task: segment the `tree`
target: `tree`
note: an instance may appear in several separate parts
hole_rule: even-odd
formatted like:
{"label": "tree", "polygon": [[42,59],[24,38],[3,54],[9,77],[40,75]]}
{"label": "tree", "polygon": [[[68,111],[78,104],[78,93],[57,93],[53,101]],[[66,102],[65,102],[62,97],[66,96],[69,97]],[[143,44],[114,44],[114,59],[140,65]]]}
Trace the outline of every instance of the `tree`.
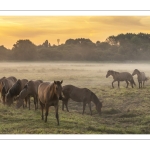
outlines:
{"label": "tree", "polygon": [[36,56],[36,47],[31,41],[27,39],[28,40],[19,40],[15,43],[17,44],[14,44],[12,49],[14,56],[15,59],[20,60],[33,60]]}
{"label": "tree", "polygon": [[97,41],[96,44],[96,46],[99,46],[100,45],[100,41]]}
{"label": "tree", "polygon": [[50,42],[49,44],[47,39],[42,45],[47,48],[48,47],[49,47]]}

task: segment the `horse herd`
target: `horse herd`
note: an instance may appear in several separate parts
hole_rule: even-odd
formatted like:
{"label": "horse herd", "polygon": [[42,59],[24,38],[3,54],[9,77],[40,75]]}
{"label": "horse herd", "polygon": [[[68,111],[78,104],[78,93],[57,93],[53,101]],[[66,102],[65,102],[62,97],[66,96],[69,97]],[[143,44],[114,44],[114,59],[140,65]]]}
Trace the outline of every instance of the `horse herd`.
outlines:
{"label": "horse herd", "polygon": [[144,87],[145,80],[146,81],[150,78],[146,77],[146,76],[144,72],[141,72],[137,69],[135,69],[131,75],[129,72],[118,72],[111,70],[110,70],[107,72],[106,77],[107,79],[111,74],[113,78],[114,79],[112,83],[112,88],[114,88],[114,87],[113,83],[117,81],[118,81],[118,87],[120,87],[120,81],[126,81],[127,85],[126,87],[127,89],[130,82],[131,85],[133,89],[134,86],[132,85],[136,85],[133,78],[134,75],[137,75],[138,82],[139,84],[139,88],[142,88],[142,86]]}
{"label": "horse herd", "polygon": [[[0,79],[0,90],[1,94],[2,102],[4,105],[11,106],[16,100],[16,108],[20,108],[21,106],[26,107],[27,107],[27,103],[30,111],[30,97],[33,97],[34,99],[35,110],[38,109],[38,102],[40,103],[42,116],[42,120],[46,120],[44,121],[47,122],[48,111],[50,106],[54,106],[56,115],[57,123],[59,126],[59,121],[58,108],[59,100],[62,100],[62,110],[64,110],[64,106],[66,106],[67,111],[69,112],[68,106],[68,102],[70,98],[71,99],[78,102],[83,102],[83,110],[82,114],[84,114],[86,104],[88,104],[90,109],[91,115],[92,115],[91,105],[91,101],[96,105],[96,109],[100,115],[101,111],[102,105],[102,101],[101,103],[98,98],[93,92],[86,88],[79,88],[72,85],[68,85],[62,86],[63,80],[61,81],[46,82],[41,80],[32,80],[22,79],[18,79],[13,76],[9,76],[11,77],[4,77]],[[44,116],[44,109],[45,111],[45,119]]]}
{"label": "horse herd", "polygon": [[[59,124],[59,116],[58,111],[59,107],[59,100],[62,100],[62,110],[64,110],[64,105],[69,113],[68,104],[69,99],[71,99],[77,102],[82,102],[83,104],[83,110],[82,114],[84,114],[86,104],[88,104],[90,111],[90,112],[92,116],[91,103],[92,102],[95,104],[97,112],[101,115],[102,102],[98,98],[95,93],[94,93],[90,90],[87,88],[80,88],[73,85],[66,85],[62,86],[63,80],[61,81],[45,82],[47,81],[37,80],[18,79],[15,77],[11,76],[9,77],[4,77],[0,79],[0,86],[1,98],[4,105],[7,104],[5,105],[11,106],[16,100],[16,108],[20,108],[21,106],[26,107],[27,107],[27,103],[30,111],[30,97],[33,97],[34,99],[35,110],[38,109],[38,102],[40,103],[41,109],[41,117],[46,123],[47,121],[48,111],[50,106],[54,106],[58,126]],[[144,82],[148,80],[148,77],[146,77],[144,72],[141,72],[137,69],[136,68],[132,74],[132,76],[130,73],[126,72],[121,72],[121,73],[111,70],[107,71],[106,78],[112,75],[113,77],[112,87],[114,88],[113,83],[118,80],[118,88],[120,84],[120,81],[126,81],[127,84],[126,89],[128,86],[130,81],[131,86],[136,85],[133,79],[133,77],[136,73],[138,77],[139,87],[140,88],[142,88],[142,82],[144,87]],[[45,119],[44,116],[44,109],[45,111]]]}

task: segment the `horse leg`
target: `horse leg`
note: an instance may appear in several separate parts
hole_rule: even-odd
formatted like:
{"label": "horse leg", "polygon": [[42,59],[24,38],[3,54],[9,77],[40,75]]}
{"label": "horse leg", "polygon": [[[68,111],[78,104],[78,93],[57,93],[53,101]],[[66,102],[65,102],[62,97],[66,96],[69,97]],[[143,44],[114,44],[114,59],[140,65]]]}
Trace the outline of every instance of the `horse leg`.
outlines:
{"label": "horse leg", "polygon": [[36,94],[35,98],[36,96],[36,101],[37,105],[36,109],[38,109],[38,96]]}
{"label": "horse leg", "polygon": [[30,97],[28,97],[29,109],[30,111]]}
{"label": "horse leg", "polygon": [[62,101],[62,109],[64,112],[64,101]]}
{"label": "horse leg", "polygon": [[64,109],[65,101],[68,99],[64,98],[62,100],[62,109],[64,112]]}
{"label": "horse leg", "polygon": [[144,82],[143,80],[143,88],[144,86],[145,80]]}
{"label": "horse leg", "polygon": [[27,107],[27,104],[28,100],[29,99],[25,98],[25,107]]}
{"label": "horse leg", "polygon": [[83,113],[81,114],[84,114],[86,103],[87,102],[83,102]]}
{"label": "horse leg", "polygon": [[49,107],[47,104],[45,107],[45,122],[47,122],[47,119]]}
{"label": "horse leg", "polygon": [[24,105],[24,101],[23,104],[23,110],[25,106]]}
{"label": "horse leg", "polygon": [[58,105],[55,105],[55,110],[57,122],[57,125],[59,125],[59,118],[58,109]]}
{"label": "horse leg", "polygon": [[34,95],[34,101],[35,111],[36,109],[36,97]]}
{"label": "horse leg", "polygon": [[69,113],[68,104],[68,100],[65,105],[66,105],[66,108]]}
{"label": "horse leg", "polygon": [[128,88],[128,84],[129,84],[127,80],[126,81],[127,84],[126,88]]}
{"label": "horse leg", "polygon": [[115,79],[112,83],[112,88],[114,88],[113,84],[115,81]]}
{"label": "horse leg", "polygon": [[2,96],[3,103],[5,106],[5,98],[6,97]]}
{"label": "horse leg", "polygon": [[91,115],[92,115],[91,104],[91,102],[88,103],[88,104],[90,111]]}
{"label": "horse leg", "polygon": [[68,104],[68,98],[64,103],[65,107],[66,105],[66,109],[69,113]]}
{"label": "horse leg", "polygon": [[44,111],[44,105],[41,101],[40,103],[42,115],[41,116],[42,120],[44,120],[43,109]]}
{"label": "horse leg", "polygon": [[141,86],[141,82],[139,82],[139,90]]}
{"label": "horse leg", "polygon": [[68,99],[67,98],[63,98],[62,103],[62,109],[64,112],[64,104],[66,107],[66,109],[69,113],[68,106]]}

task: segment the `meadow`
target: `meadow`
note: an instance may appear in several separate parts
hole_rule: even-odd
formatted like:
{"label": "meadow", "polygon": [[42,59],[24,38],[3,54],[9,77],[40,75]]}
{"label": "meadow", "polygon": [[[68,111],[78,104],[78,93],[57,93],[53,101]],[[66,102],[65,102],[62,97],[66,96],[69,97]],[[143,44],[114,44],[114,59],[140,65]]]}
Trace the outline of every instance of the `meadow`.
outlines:
{"label": "meadow", "polygon": [[137,87],[131,88],[130,84],[126,89],[126,82],[120,82],[120,87],[119,89],[116,81],[114,84],[115,88],[112,90],[111,84],[113,80],[112,76],[106,78],[106,74],[109,69],[114,70],[120,72],[126,71],[132,73],[134,69],[138,69],[141,71],[145,72],[146,76],[150,77],[150,63],[133,63],[127,62],[123,63],[81,62],[16,62],[0,62],[0,78],[4,76],[7,77],[11,76],[15,76],[17,79],[21,79],[25,78],[29,80],[35,80],[40,79],[46,81],[63,80],[63,85],[71,84],[82,88],[86,87],[95,93],[103,103],[102,114],[99,116],[95,108],[95,106],[92,102],[92,110],[93,114],[91,117],[88,105],[86,107],[84,116],[82,113],[82,103],[75,102],[70,99],[68,106],[70,112],[62,111],[62,101],[59,102],[59,112],[60,124],[58,127],[56,121],[54,108],[50,107],[48,119],[47,123],[41,120],[41,115],[40,104],[39,109],[35,111],[34,108],[33,100],[31,97],[31,110],[28,110],[28,108],[24,108],[15,109],[15,103],[10,107],[5,106],[0,102],[0,134],[150,134],[150,79],[145,83],[145,87],[141,89],[138,88],[137,75],[133,77]]}

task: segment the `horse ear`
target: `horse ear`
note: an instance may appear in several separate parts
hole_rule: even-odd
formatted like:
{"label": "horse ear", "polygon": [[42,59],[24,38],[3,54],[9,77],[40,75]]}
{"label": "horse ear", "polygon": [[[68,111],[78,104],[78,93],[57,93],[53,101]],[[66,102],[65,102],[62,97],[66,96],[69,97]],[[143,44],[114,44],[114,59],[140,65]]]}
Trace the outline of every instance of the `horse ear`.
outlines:
{"label": "horse ear", "polygon": [[63,79],[61,82],[62,85],[63,81]]}
{"label": "horse ear", "polygon": [[54,79],[54,84],[58,84],[57,83]]}

